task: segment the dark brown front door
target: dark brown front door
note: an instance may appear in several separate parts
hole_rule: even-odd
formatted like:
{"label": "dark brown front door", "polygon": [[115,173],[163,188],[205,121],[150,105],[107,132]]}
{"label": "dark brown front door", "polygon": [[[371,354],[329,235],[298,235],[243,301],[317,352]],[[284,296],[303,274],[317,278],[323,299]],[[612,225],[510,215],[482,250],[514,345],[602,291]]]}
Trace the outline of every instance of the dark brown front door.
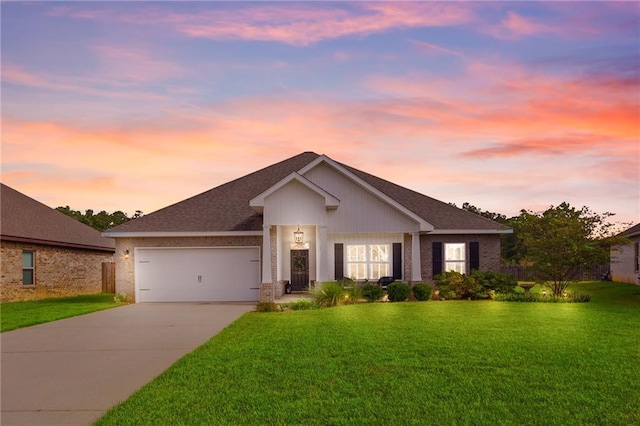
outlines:
{"label": "dark brown front door", "polygon": [[292,291],[307,291],[309,288],[309,250],[291,250],[291,281]]}

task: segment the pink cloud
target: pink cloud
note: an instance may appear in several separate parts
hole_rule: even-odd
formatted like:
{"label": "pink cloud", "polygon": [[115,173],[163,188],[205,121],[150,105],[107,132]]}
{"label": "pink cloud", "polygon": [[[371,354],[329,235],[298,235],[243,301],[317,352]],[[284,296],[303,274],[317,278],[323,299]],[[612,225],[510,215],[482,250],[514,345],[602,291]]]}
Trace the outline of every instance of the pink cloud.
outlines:
{"label": "pink cloud", "polygon": [[421,41],[411,40],[411,42],[422,49],[433,52],[438,53],[443,53],[455,56],[462,56],[462,53],[457,51],[440,46],[433,44]]}
{"label": "pink cloud", "polygon": [[61,91],[104,98],[129,99],[135,99],[149,101],[157,101],[165,98],[163,96],[151,91],[147,92],[138,90],[112,90],[99,87],[106,86],[121,86],[116,77],[103,71],[95,75],[88,77],[79,77],[71,75],[59,75],[55,76],[48,74],[42,74],[28,70],[14,64],[3,62],[1,80],[5,83],[26,87],[55,91]]}
{"label": "pink cloud", "polygon": [[361,36],[397,28],[425,27],[459,25],[469,22],[474,19],[473,12],[466,6],[452,3],[351,3],[346,7],[338,7],[329,3],[320,7],[294,3],[283,5],[258,5],[228,9],[214,9],[193,13],[183,13],[169,12],[158,7],[150,8],[142,8],[138,11],[125,13],[108,10],[88,11],[70,7],[57,7],[50,13],[55,16],[66,16],[75,18],[167,27],[190,37],[220,40],[250,40],[275,41],[295,45],[308,45],[319,41],[347,36]]}

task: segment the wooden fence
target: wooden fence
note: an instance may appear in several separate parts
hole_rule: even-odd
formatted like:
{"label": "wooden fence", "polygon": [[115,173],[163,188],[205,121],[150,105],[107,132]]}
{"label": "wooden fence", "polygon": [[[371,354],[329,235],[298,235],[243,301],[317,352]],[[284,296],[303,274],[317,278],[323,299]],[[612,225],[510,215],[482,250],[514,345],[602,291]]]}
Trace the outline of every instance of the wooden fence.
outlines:
{"label": "wooden fence", "polygon": [[102,262],[102,293],[110,293],[115,294],[115,262]]}
{"label": "wooden fence", "polygon": [[[609,271],[609,265],[591,265],[593,266],[586,267],[580,270],[577,275],[579,280],[586,281],[597,281],[602,279]],[[519,281],[535,281],[531,268],[520,265],[501,265],[500,272],[514,276]]]}

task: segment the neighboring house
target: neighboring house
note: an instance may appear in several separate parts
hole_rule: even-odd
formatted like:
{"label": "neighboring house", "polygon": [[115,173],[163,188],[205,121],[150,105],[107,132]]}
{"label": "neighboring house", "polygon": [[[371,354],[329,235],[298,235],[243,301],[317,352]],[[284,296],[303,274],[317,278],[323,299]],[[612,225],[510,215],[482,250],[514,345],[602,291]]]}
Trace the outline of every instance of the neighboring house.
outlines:
{"label": "neighboring house", "polygon": [[102,262],[112,262],[115,244],[113,240],[101,236],[100,232],[5,185],[0,183],[0,253],[1,259],[0,296],[1,302],[27,300],[83,294],[98,293],[102,291]]}
{"label": "neighboring house", "polygon": [[432,281],[433,276],[450,269],[466,273],[474,269],[500,271],[500,234],[513,232],[495,222],[415,192],[312,152],[306,152],[107,231],[103,235],[116,238],[116,292],[128,294],[134,301],[272,301],[283,296],[288,281],[294,291],[306,291],[313,283],[349,278],[376,282],[380,277],[389,276],[408,282]]}
{"label": "neighboring house", "polygon": [[630,242],[629,244],[613,247],[611,254],[611,263],[610,268],[612,281],[629,283],[640,284],[640,224],[637,224],[618,235],[628,238]]}

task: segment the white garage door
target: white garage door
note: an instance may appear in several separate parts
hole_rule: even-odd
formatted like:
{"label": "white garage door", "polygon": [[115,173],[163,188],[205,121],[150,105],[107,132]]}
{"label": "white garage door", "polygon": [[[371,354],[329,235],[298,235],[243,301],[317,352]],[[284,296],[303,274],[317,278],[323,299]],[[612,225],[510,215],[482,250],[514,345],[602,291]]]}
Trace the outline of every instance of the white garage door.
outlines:
{"label": "white garage door", "polygon": [[185,302],[204,301],[257,301],[259,297],[260,270],[259,249],[252,247],[242,247],[240,248],[182,248],[160,249],[141,248],[136,250],[135,261],[136,290],[139,302],[160,302],[181,301]]}

